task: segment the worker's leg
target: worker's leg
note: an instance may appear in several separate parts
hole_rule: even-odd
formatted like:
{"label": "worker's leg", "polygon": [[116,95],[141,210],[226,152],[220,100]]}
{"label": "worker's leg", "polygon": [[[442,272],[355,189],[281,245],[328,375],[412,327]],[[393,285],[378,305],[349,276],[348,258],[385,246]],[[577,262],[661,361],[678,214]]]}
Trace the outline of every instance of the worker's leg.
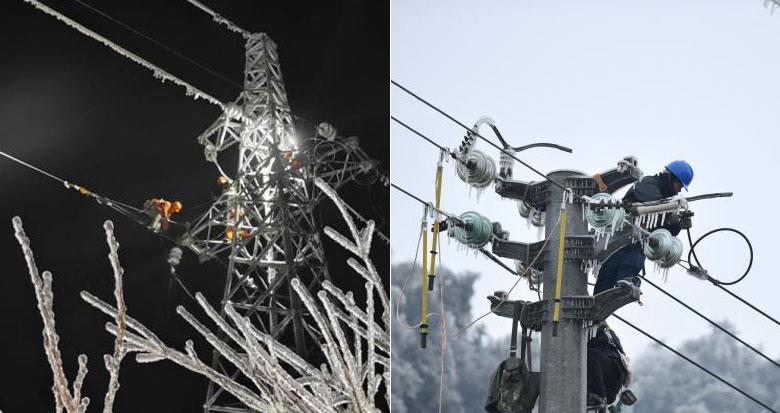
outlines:
{"label": "worker's leg", "polygon": [[601,367],[604,379],[604,388],[607,404],[613,404],[621,389],[624,381],[625,374],[623,368],[619,359],[612,357],[603,357]]}
{"label": "worker's leg", "polygon": [[601,267],[599,271],[593,293],[594,295],[606,290],[613,288],[618,278],[619,271],[622,263],[625,252],[625,248],[614,253]]}
{"label": "worker's leg", "polygon": [[600,351],[589,348],[587,354],[587,381],[588,405],[594,405],[597,399],[606,400],[605,380],[604,373],[602,369],[602,359],[604,356]]}
{"label": "worker's leg", "polygon": [[645,257],[641,245],[637,243],[625,247],[625,252],[617,271],[616,282],[626,278],[638,276],[644,265]]}

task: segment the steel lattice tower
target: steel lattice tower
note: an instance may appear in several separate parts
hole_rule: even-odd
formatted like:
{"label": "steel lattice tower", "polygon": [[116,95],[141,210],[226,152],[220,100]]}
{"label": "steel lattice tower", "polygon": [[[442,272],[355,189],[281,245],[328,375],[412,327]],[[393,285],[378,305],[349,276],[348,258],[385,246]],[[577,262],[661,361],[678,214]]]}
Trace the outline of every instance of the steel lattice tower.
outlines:
{"label": "steel lattice tower", "polygon": [[[222,305],[230,304],[240,313],[251,318],[258,328],[281,340],[293,343],[297,353],[307,360],[313,345],[318,340],[316,328],[311,327],[299,300],[290,287],[290,281],[297,277],[312,290],[317,290],[321,281],[329,278],[324,251],[319,236],[320,229],[313,210],[322,196],[312,182],[317,176],[337,188],[361,175],[376,178],[376,165],[358,147],[356,138],[343,139],[328,125],[320,125],[318,135],[298,143],[282,77],[275,43],[264,32],[247,35],[244,90],[237,99],[198,139],[204,145],[206,159],[216,165],[225,180],[224,190],[207,211],[196,220],[181,239],[182,244],[195,252],[203,261],[214,258],[224,261],[227,269]],[[210,381],[204,412],[244,412],[248,411]],[[234,146],[238,149],[238,166],[234,177],[228,176],[220,164],[220,153]],[[235,367],[226,362],[214,351],[213,367],[227,376],[236,377],[239,373]]]}

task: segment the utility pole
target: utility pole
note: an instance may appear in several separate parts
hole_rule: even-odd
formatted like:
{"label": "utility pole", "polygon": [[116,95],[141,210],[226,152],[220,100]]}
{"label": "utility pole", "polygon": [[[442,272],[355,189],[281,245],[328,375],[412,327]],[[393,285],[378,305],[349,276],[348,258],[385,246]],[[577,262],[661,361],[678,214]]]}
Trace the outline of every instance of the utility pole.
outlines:
{"label": "utility pole", "polygon": [[[554,317],[548,317],[541,325],[540,413],[565,412],[584,412],[586,397],[586,371],[587,367],[586,334],[581,324],[568,321],[553,321]],[[547,247],[547,260],[542,277],[543,283],[543,297],[547,302],[548,314],[553,314],[556,301],[556,285],[560,285],[560,296],[587,296],[587,276],[579,260],[568,259],[564,256],[561,270],[558,267],[557,258],[560,252],[559,234],[552,234],[559,216],[566,191],[554,185],[548,183],[549,198],[545,208],[545,233],[547,237],[552,236]],[[588,226],[582,216],[582,208],[577,204],[569,204],[566,208],[566,216],[564,248],[568,240],[578,236],[588,235]],[[557,171],[548,174],[549,179],[556,181],[568,188],[577,180],[593,181],[590,177],[571,171]],[[560,270],[562,280],[557,279]]]}
{"label": "utility pole", "polygon": [[[614,288],[593,296],[588,294],[587,286],[588,272],[626,242],[630,242],[630,230],[617,231],[609,244],[601,231],[596,234],[589,233],[589,221],[584,220],[582,202],[600,192],[611,193],[637,180],[641,175],[635,158],[627,157],[619,162],[617,167],[593,176],[570,170],[553,171],[546,175],[547,180],[535,183],[512,180],[512,158],[506,150],[501,156],[499,173],[493,177],[497,194],[520,202],[520,215],[529,219],[534,226],[545,226],[547,242],[526,243],[509,240],[509,233],[501,229],[500,223],[493,223],[492,252],[499,256],[516,260],[519,270],[533,280],[539,272],[543,296],[541,301],[508,300],[504,293],[489,297],[492,310],[496,315],[509,318],[518,318],[524,328],[541,332],[541,361],[538,373],[532,372],[523,386],[539,390],[539,413],[584,412],[586,407],[587,340],[592,328],[605,319],[618,308],[638,300],[640,292],[637,287]],[[466,164],[479,166],[494,163],[479,151],[470,151],[463,157]],[[494,174],[489,167],[480,169],[485,173],[476,174],[477,178]],[[597,224],[603,227],[619,222],[621,228],[623,215],[611,223]],[[505,406],[513,404],[511,399],[500,401]],[[491,394],[513,394],[499,391]],[[497,386],[512,386],[508,382]]]}

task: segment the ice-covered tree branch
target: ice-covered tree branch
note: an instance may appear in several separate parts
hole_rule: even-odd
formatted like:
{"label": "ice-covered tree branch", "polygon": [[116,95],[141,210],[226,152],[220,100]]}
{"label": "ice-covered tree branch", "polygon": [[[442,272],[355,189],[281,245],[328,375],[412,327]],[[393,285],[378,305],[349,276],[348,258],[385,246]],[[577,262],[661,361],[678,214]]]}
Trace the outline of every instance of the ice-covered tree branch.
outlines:
{"label": "ice-covered tree branch", "polygon": [[[361,262],[353,258],[348,259],[349,266],[365,279],[366,301],[364,306],[357,304],[352,293],[343,291],[327,280],[315,296],[296,278],[291,281],[291,285],[313,319],[321,350],[326,362],[318,368],[312,365],[271,335],[257,329],[247,317],[240,315],[230,304],[224,305],[222,314],[199,293],[194,297],[216,328],[210,329],[181,305],[176,312],[248,380],[228,377],[203,362],[196,353],[192,341],[188,340],[183,351],[169,347],[143,324],[126,314],[122,285],[123,270],[119,262],[118,247],[110,220],[104,225],[115,282],[116,308],[84,290],[80,294],[86,302],[113,318],[115,322],[106,324],[107,331],[116,336],[113,355],[105,355],[105,362],[111,378],[105,398],[104,413],[110,412],[119,384],[119,364],[126,353],[135,353],[136,362],[143,363],[167,360],[206,377],[234,396],[248,408],[261,412],[288,413],[377,413],[377,395],[384,387],[385,399],[389,406],[389,367],[390,341],[388,311],[389,298],[376,268],[369,257],[374,226],[371,220],[360,230],[354,223],[343,202],[327,184],[318,180],[316,185],[335,202],[350,229],[351,240],[330,228],[325,228],[326,234],[357,256]],[[15,217],[14,226],[27,261],[44,323],[44,345],[54,376],[54,390],[57,412],[85,412],[89,399],[81,398],[81,388],[86,372],[86,355],[79,356],[79,370],[71,394],[63,371],[54,326],[50,273],[46,272],[40,277],[20,220]],[[376,322],[374,314],[374,295],[378,295],[384,309],[381,323]]]}

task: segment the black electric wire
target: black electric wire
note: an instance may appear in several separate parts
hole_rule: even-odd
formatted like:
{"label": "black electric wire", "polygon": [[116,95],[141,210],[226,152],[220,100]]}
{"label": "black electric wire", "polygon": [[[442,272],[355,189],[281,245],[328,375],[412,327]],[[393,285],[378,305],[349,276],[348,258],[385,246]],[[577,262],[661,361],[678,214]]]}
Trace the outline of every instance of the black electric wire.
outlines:
{"label": "black electric wire", "polygon": [[638,327],[629,322],[616,314],[613,314],[614,317],[641,333],[663,347],[695,366],[704,371],[716,379],[720,381],[771,412],[778,413],[778,412],[755,398],[741,389],[732,384],[718,375],[687,357]]}
{"label": "black electric wire", "polygon": [[646,282],[664,294],[689,310],[708,322],[712,325],[739,342],[751,350],[776,366],[780,368],[780,364],[749,344],[744,341],[720,325],[688,305],[684,302],[654,283],[644,276],[639,276]]}
{"label": "black electric wire", "polygon": [[423,139],[430,143],[442,151],[447,152],[452,158],[457,159],[456,155],[448,150],[448,149],[440,145],[431,139],[414,129],[395,117],[391,115],[391,119]]}
{"label": "black electric wire", "polygon": [[762,315],[776,324],[780,327],[780,321],[772,317],[749,302],[745,300],[736,294],[719,284],[714,284],[714,285],[727,293],[743,303]]}
{"label": "black electric wire", "polygon": [[751,243],[746,235],[736,229],[724,227],[713,230],[706,233],[700,237],[694,242],[692,242],[692,238],[690,233],[690,229],[686,229],[690,248],[688,256],[688,262],[692,264],[691,257],[692,257],[699,268],[704,269],[697,256],[695,250],[696,245],[706,237],[715,233],[725,231],[734,232],[743,238],[746,242],[749,249],[750,257],[748,265],[744,273],[740,277],[735,280],[727,282],[721,281],[707,274],[707,279],[716,285],[733,285],[744,279],[748,274],[752,266],[753,260],[753,249]]}
{"label": "black electric wire", "polygon": [[[561,184],[551,179],[545,174],[541,172],[532,166],[513,155],[475,131],[437,107],[408,89],[391,79],[391,84],[401,89],[405,92],[457,124],[472,134],[480,138],[487,143],[528,168],[564,191],[568,189]],[[580,198],[580,196],[575,194],[575,197]]]}
{"label": "black electric wire", "polygon": [[513,270],[504,263],[498,259],[495,255],[486,250],[483,246],[478,249],[484,255],[492,261],[496,263],[506,270],[507,271],[516,276],[521,274],[519,274]]}
{"label": "black electric wire", "polygon": [[[706,368],[697,363],[636,326],[614,313],[613,316],[662,346],[710,375],[763,407],[774,413],[779,413],[771,408],[757,399]],[[409,196],[426,205],[428,204],[419,198],[406,191],[394,184],[390,184],[394,187]],[[687,309],[688,308],[709,321],[710,320],[686,305]],[[516,274],[512,270],[505,266],[501,266],[511,273]],[[755,351],[755,349],[743,342],[737,338],[741,342]],[[727,331],[721,328],[722,330],[730,335]],[[651,281],[650,284],[655,286]],[[760,354],[766,358],[761,352]]]}

